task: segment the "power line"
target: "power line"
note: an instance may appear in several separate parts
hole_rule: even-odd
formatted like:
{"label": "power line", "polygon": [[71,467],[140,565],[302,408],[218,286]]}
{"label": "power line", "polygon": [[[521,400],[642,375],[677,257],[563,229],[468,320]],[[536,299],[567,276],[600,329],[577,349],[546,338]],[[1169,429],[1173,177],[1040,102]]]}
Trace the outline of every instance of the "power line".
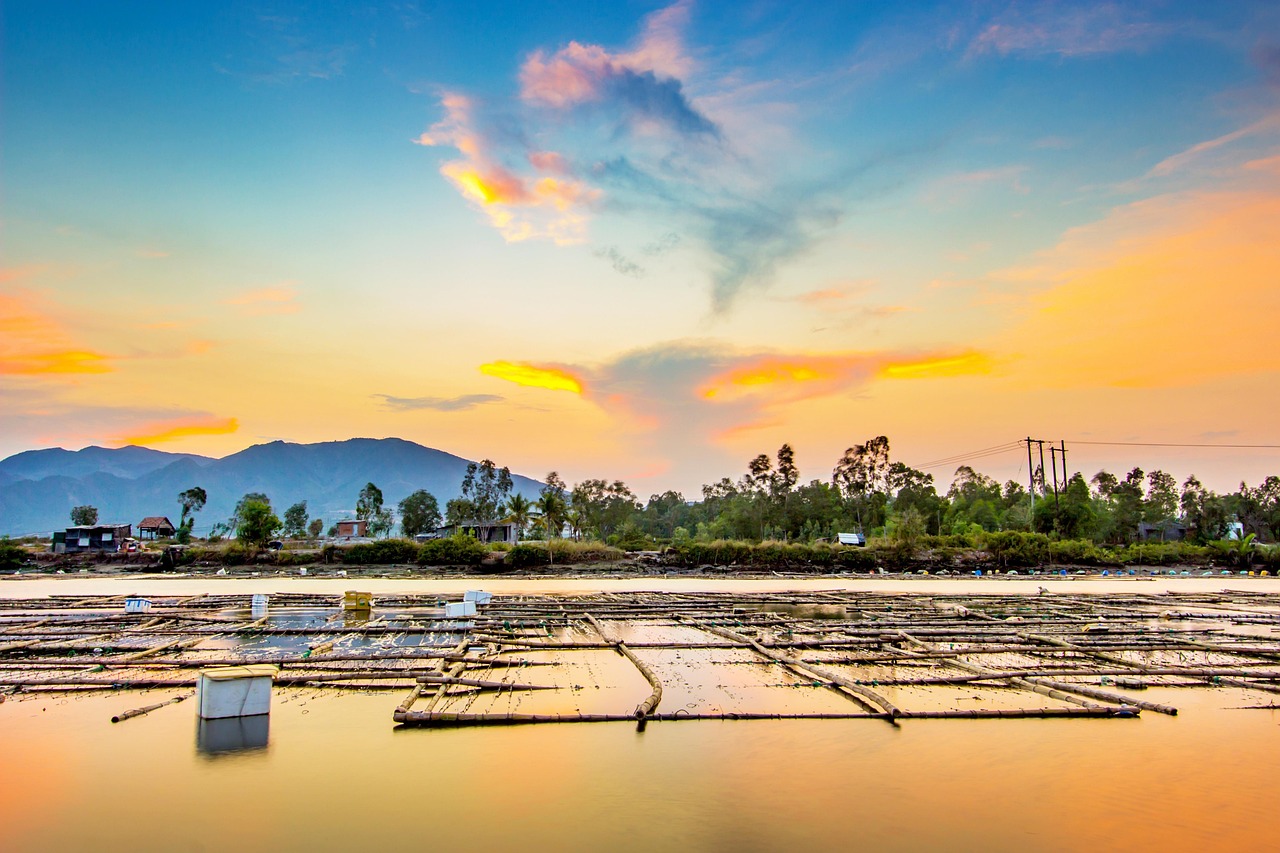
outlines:
{"label": "power line", "polygon": [[963,462],[996,456],[1021,448],[1021,442],[1009,442],[1004,444],[940,458],[918,466],[911,466],[919,470],[926,470]]}
{"label": "power line", "polygon": [[1280,449],[1280,445],[1270,444],[1234,444],[1212,443],[1171,443],[1149,442],[1119,442],[1072,440],[1073,444],[1105,446],[1171,447],[1176,448],[1213,448],[1236,449]]}

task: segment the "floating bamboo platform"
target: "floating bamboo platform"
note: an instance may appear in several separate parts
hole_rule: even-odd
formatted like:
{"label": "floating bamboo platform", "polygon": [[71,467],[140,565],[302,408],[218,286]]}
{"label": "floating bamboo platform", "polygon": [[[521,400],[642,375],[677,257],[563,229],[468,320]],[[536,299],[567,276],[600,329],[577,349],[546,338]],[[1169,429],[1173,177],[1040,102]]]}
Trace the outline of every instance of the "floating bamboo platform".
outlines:
{"label": "floating bamboo platform", "polygon": [[[1142,594],[934,595],[807,591],[763,594],[654,592],[564,596],[530,595],[496,596],[473,617],[445,617],[449,596],[380,595],[370,611],[343,610],[341,595],[273,593],[266,613],[250,610],[250,595],[151,596],[147,613],[125,613],[125,596],[87,598],[72,596],[0,601],[0,695],[190,689],[201,667],[269,663],[279,666],[278,690],[400,692],[405,695],[390,714],[397,725],[428,727],[627,721],[643,730],[648,724],[695,720],[868,719],[896,726],[920,719],[1132,718],[1144,712],[1177,715],[1163,688],[1231,690],[1248,694],[1239,707],[1270,707],[1280,689],[1280,603],[1271,595],[1244,592]],[[119,715],[126,720],[181,700],[173,699]]]}

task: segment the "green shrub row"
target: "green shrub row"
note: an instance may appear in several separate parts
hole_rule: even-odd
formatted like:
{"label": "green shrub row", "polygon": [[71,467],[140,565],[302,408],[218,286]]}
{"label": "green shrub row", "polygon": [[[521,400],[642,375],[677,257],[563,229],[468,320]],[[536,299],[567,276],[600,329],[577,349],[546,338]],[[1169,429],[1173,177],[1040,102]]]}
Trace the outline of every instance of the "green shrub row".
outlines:
{"label": "green shrub row", "polygon": [[621,559],[626,555],[621,549],[598,542],[582,542],[566,539],[554,539],[549,542],[531,543],[523,543],[511,548],[506,557],[504,565],[510,568],[519,568],[552,564],[577,564],[595,562],[613,562]]}
{"label": "green shrub row", "polygon": [[835,568],[858,571],[870,571],[891,558],[891,549],[850,547],[819,543],[811,545],[767,541],[757,544],[742,541],[719,540],[708,542],[689,542],[672,546],[667,553],[677,562],[686,566],[711,565],[724,566],[735,565],[772,569],[830,569]]}

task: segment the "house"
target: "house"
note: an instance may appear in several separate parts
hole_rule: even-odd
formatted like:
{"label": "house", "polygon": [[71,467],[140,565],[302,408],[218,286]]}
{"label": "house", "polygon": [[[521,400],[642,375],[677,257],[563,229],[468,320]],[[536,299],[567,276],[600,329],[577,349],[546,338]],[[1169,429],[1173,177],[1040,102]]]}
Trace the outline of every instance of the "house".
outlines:
{"label": "house", "polygon": [[837,541],[839,545],[858,546],[866,546],[865,536],[861,533],[837,533]]}
{"label": "house", "polygon": [[1188,531],[1187,526],[1173,519],[1167,519],[1156,523],[1139,522],[1138,527],[1138,541],[1181,541],[1185,539]]}
{"label": "house", "polygon": [[506,522],[480,522],[471,518],[459,524],[440,526],[432,533],[421,535],[417,538],[421,540],[444,538],[455,535],[460,532],[473,537],[484,543],[501,542],[517,544],[519,539],[517,527],[514,523]]}
{"label": "house", "polygon": [[364,538],[368,536],[368,524],[366,520],[344,520],[336,523],[336,538]]}
{"label": "house", "polygon": [[93,551],[114,553],[120,550],[125,540],[131,538],[132,524],[102,524],[67,527],[65,531],[56,531],[53,535],[53,553],[80,553]]}
{"label": "house", "polygon": [[138,525],[139,537],[155,539],[172,537],[177,531],[175,527],[167,517],[145,517]]}

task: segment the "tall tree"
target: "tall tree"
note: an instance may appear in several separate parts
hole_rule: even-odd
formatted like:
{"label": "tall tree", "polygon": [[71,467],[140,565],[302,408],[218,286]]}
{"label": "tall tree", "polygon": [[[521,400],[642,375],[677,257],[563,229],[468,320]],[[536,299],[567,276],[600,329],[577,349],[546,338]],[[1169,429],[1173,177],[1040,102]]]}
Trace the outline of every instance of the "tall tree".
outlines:
{"label": "tall tree", "polygon": [[372,482],[368,482],[361,490],[358,496],[356,504],[356,513],[357,519],[370,523],[374,522],[378,513],[382,510],[384,500],[382,491]]}
{"label": "tall tree", "polygon": [[286,537],[295,538],[302,538],[307,531],[308,518],[307,503],[305,500],[295,503],[286,510],[283,519],[283,532]]}
{"label": "tall tree", "polygon": [[98,521],[98,510],[95,506],[89,505],[74,506],[70,513],[70,518],[73,525],[78,526],[89,526],[96,525]]}
{"label": "tall tree", "polygon": [[887,491],[887,479],[890,467],[889,452],[889,439],[885,436],[879,436],[864,443],[848,448],[833,470],[833,481],[847,498],[863,498],[873,493]]}
{"label": "tall tree", "polygon": [[473,462],[468,464],[461,486],[462,497],[469,502],[476,521],[483,525],[493,524],[499,517],[501,509],[514,486],[508,467],[497,468],[493,461],[486,459],[477,464]]}
{"label": "tall tree", "polygon": [[1152,470],[1147,476],[1147,492],[1142,509],[1143,519],[1148,522],[1155,523],[1163,522],[1174,518],[1178,512],[1179,498],[1177,483],[1173,476],[1160,470]]}
{"label": "tall tree", "polygon": [[882,519],[888,491],[887,479],[890,466],[889,455],[889,439],[885,436],[878,436],[858,445],[848,448],[833,470],[832,482],[841,492],[855,513],[859,526],[874,526]]}
{"label": "tall tree", "polygon": [[236,528],[236,537],[247,544],[260,547],[264,545],[274,537],[281,527],[281,521],[274,513],[269,503],[261,500],[249,499],[242,502],[238,509],[238,524]]}
{"label": "tall tree", "polygon": [[184,522],[188,517],[200,511],[205,505],[207,501],[207,493],[202,487],[196,486],[179,493],[178,498],[181,509],[181,518]]}
{"label": "tall tree", "polygon": [[441,516],[438,502],[435,496],[428,492],[420,489],[411,494],[398,504],[401,521],[401,529],[404,536],[411,538],[419,534],[434,531],[441,523]]}
{"label": "tall tree", "polygon": [[189,543],[194,523],[194,515],[204,507],[207,501],[207,493],[202,487],[196,486],[179,493],[178,498],[181,508],[180,523],[177,530],[176,539],[182,544]]}
{"label": "tall tree", "polygon": [[632,515],[640,510],[640,505],[631,490],[620,479],[610,482],[600,479],[589,479],[574,486],[571,495],[571,504],[581,515],[584,520],[586,529],[603,539],[621,527]]}

